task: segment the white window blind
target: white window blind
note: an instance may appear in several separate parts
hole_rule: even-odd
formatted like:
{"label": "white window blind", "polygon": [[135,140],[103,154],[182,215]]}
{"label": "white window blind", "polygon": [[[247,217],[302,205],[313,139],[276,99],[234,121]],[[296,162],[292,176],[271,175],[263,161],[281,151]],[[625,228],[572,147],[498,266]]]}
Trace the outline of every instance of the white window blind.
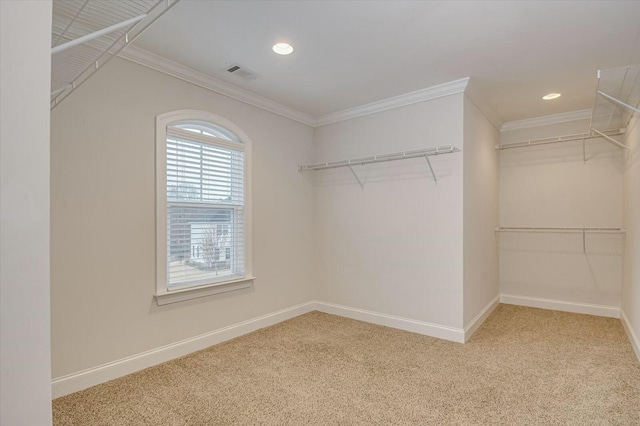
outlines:
{"label": "white window blind", "polygon": [[175,123],[167,127],[166,150],[167,216],[167,290],[187,287],[212,284],[244,277],[245,273],[244,198],[244,148],[235,135],[226,129],[204,123]]}

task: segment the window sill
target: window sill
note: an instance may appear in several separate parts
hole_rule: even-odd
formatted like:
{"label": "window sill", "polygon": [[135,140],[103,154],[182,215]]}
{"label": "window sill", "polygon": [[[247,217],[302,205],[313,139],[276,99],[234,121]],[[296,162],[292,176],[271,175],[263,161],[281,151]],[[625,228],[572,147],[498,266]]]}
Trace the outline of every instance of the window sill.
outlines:
{"label": "window sill", "polygon": [[164,292],[155,294],[156,301],[159,306],[206,296],[233,291],[244,289],[251,287],[256,277],[245,277],[243,278],[202,286]]}

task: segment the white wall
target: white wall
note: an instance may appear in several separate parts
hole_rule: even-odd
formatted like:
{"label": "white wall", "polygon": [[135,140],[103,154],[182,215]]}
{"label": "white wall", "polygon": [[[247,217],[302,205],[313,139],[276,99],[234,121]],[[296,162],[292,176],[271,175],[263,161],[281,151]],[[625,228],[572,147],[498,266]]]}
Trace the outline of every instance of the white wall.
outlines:
{"label": "white wall", "polygon": [[625,143],[630,149],[630,153],[626,155],[624,183],[625,202],[624,223],[627,228],[622,299],[622,307],[623,317],[631,331],[635,351],[640,361],[640,120],[637,114],[628,128]]}
{"label": "white wall", "polygon": [[[500,225],[510,227],[621,227],[623,198],[622,189],[623,167],[623,152],[618,148],[602,140],[588,140],[586,144],[587,163],[583,161],[582,142],[571,142],[500,151]],[[583,253],[582,234],[501,233],[499,237],[500,257],[500,293],[527,298],[551,299],[576,303],[620,307],[623,240],[621,235],[586,235],[586,253]],[[588,120],[584,120],[510,131],[500,133],[501,143],[510,143],[525,140],[586,132],[588,128]]]}
{"label": "white wall", "polygon": [[[457,328],[462,328],[462,286],[463,274],[462,243],[463,161],[462,152],[430,158],[439,182],[435,185],[425,160],[421,158],[354,167],[364,185],[363,191],[347,168],[311,172],[315,177],[315,271],[318,281],[320,300],[345,306]],[[451,144],[463,148],[463,94],[458,94],[316,128],[314,161],[320,162],[389,153]]]}
{"label": "white wall", "polygon": [[0,424],[8,426],[51,424],[51,405],[49,259],[49,113],[51,23],[51,0],[34,2],[0,1],[0,219]]}
{"label": "white wall", "polygon": [[499,296],[497,237],[494,231],[499,222],[499,204],[498,155],[494,147],[499,143],[499,132],[483,114],[468,96],[464,97],[464,143],[463,147],[464,167],[464,229],[463,240],[464,262],[464,323],[465,327],[491,303]]}
{"label": "white wall", "polygon": [[[52,111],[51,189],[52,193],[52,349],[53,377],[58,377],[127,357],[314,299],[315,295],[312,271],[313,186],[311,177],[297,172],[297,165],[311,161],[313,131],[309,127],[123,60],[115,59]],[[205,110],[231,120],[253,140],[253,267],[257,278],[253,289],[221,294],[158,307],[153,297],[155,288],[154,168],[155,118],[158,114],[181,109]]]}

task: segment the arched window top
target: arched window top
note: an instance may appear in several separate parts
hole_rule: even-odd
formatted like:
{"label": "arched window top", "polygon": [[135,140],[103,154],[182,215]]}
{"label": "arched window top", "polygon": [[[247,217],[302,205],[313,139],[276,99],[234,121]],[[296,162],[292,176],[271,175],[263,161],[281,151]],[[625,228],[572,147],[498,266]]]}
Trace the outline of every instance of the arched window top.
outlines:
{"label": "arched window top", "polygon": [[189,120],[183,120],[179,121],[170,122],[168,126],[181,129],[204,135],[211,136],[229,141],[241,143],[240,138],[235,133],[228,129],[219,125],[203,121]]}
{"label": "arched window top", "polygon": [[243,130],[227,119],[205,111],[191,110],[180,110],[157,115],[156,120],[156,293],[158,304],[170,303],[225,291],[247,288],[252,280],[251,225],[251,139]]}

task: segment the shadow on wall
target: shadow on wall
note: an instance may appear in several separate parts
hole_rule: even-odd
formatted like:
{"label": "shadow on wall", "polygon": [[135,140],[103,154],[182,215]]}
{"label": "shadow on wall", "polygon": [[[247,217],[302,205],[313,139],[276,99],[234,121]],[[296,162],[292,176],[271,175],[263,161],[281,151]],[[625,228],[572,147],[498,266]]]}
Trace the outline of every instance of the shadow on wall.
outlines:
{"label": "shadow on wall", "polygon": [[[413,158],[405,160],[391,162],[362,165],[352,165],[353,170],[364,186],[371,183],[390,181],[424,180],[432,184],[435,183],[427,161],[423,158]],[[314,174],[314,186],[326,186],[359,185],[348,167],[339,168],[316,171],[305,171],[304,173]],[[455,161],[462,161],[462,153],[457,153],[445,156],[431,156],[430,161],[438,182],[445,180],[451,175],[456,167]],[[459,159],[450,157],[460,155]]]}
{"label": "shadow on wall", "polygon": [[624,234],[608,234],[586,233],[583,241],[583,232],[560,233],[506,232],[499,235],[501,290],[505,293],[614,306],[619,306],[623,265],[623,255],[625,240]]}
{"label": "shadow on wall", "polygon": [[581,141],[575,141],[545,145],[517,148],[505,149],[501,150],[500,163],[501,168],[564,163],[581,163],[593,161],[602,161],[607,160],[612,162],[616,167],[620,167],[620,161],[625,152],[621,149],[616,147],[601,139],[593,139],[585,141],[583,154],[583,145]]}
{"label": "shadow on wall", "polygon": [[625,239],[624,234],[588,233],[584,234],[580,231],[570,232],[546,232],[500,232],[498,236],[499,251],[504,252],[558,253],[571,254],[580,254],[606,256],[616,256],[622,258],[624,249]]}

